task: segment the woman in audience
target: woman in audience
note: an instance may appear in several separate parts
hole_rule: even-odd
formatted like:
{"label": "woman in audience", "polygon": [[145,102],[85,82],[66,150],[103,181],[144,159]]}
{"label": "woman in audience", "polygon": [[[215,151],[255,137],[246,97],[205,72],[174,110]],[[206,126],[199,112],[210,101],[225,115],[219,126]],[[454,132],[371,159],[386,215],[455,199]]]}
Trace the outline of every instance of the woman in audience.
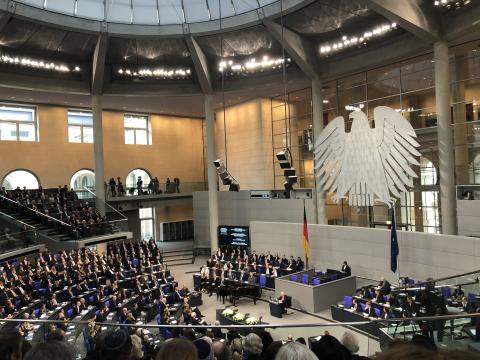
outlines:
{"label": "woman in audience", "polygon": [[255,333],[249,333],[244,339],[242,344],[243,350],[243,360],[260,360],[263,346],[261,338]]}
{"label": "woman in audience", "polygon": [[274,360],[318,360],[315,354],[304,345],[297,342],[291,341],[283,345],[278,352]]}
{"label": "woman in audience", "polygon": [[198,354],[196,346],[191,342],[187,340],[176,338],[178,339],[171,339],[166,341],[160,349],[156,358],[156,360],[198,360]]}

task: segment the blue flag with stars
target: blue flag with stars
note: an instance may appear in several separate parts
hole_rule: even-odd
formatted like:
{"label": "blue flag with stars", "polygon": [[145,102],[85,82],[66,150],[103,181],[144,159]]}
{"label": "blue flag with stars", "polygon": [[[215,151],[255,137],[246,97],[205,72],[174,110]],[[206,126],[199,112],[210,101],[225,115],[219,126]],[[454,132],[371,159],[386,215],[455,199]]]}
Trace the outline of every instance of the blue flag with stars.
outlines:
{"label": "blue flag with stars", "polygon": [[395,273],[397,270],[397,258],[399,254],[399,250],[397,234],[396,227],[395,211],[394,208],[392,212],[391,231],[391,271]]}

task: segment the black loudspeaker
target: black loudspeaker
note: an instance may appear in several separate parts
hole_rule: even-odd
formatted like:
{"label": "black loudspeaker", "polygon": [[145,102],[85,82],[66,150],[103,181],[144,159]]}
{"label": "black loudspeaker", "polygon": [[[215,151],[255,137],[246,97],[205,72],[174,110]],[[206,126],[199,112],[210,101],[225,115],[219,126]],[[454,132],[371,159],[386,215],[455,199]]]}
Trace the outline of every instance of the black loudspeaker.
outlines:
{"label": "black loudspeaker", "polygon": [[286,161],[288,161],[287,155],[285,150],[283,150],[281,151],[276,154],[276,156],[279,162]]}
{"label": "black loudspeaker", "polygon": [[240,188],[239,183],[235,181],[231,183],[229,187],[229,191],[232,191],[239,192]]}
{"label": "black loudspeaker", "polygon": [[223,161],[220,159],[218,159],[213,162],[216,168],[219,168],[223,166],[224,167]]}
{"label": "black loudspeaker", "polygon": [[296,170],[293,168],[288,168],[290,169],[285,169],[284,172],[284,176],[287,177],[295,176],[296,174]]}
{"label": "black loudspeaker", "polygon": [[298,182],[298,177],[296,176],[288,176],[288,182],[291,186],[292,185]]}

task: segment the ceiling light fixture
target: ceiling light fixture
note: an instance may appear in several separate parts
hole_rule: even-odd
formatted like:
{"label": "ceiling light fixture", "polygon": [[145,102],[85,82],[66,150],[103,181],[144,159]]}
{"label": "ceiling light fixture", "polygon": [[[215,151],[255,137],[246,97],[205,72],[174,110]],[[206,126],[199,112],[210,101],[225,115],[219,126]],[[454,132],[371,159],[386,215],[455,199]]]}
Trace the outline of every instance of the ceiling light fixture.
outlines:
{"label": "ceiling light fixture", "polygon": [[[281,57],[277,58],[271,58],[268,56],[263,56],[261,60],[257,60],[256,58],[251,58],[242,63],[241,62],[237,62],[232,59],[225,59],[221,61],[218,66],[218,71],[227,75],[233,75],[253,73],[261,72],[267,70],[281,69],[285,60]],[[291,63],[291,59],[286,57],[286,66],[289,66]]]}
{"label": "ceiling light fixture", "polygon": [[339,51],[343,49],[358,46],[366,45],[368,40],[373,38],[378,37],[397,28],[397,23],[391,23],[377,26],[371,30],[366,31],[361,35],[343,36],[342,39],[329,43],[325,43],[320,46],[320,54],[327,55],[333,52]]}
{"label": "ceiling light fixture", "polygon": [[449,9],[457,9],[465,5],[467,5],[472,2],[470,1],[472,0],[434,0],[433,4],[437,7],[441,7]]}
{"label": "ceiling light fixture", "polygon": [[155,68],[147,68],[135,69],[123,68],[119,67],[115,72],[121,76],[131,78],[144,78],[167,79],[187,79],[191,77],[191,70],[188,68],[165,68],[161,67]]}
{"label": "ceiling light fixture", "polygon": [[48,60],[40,59],[33,59],[28,57],[16,56],[11,55],[4,53],[0,53],[0,63],[17,66],[29,68],[40,69],[44,70],[55,71],[63,73],[72,72],[80,72],[81,68],[78,66],[74,66],[73,70],[67,65]]}

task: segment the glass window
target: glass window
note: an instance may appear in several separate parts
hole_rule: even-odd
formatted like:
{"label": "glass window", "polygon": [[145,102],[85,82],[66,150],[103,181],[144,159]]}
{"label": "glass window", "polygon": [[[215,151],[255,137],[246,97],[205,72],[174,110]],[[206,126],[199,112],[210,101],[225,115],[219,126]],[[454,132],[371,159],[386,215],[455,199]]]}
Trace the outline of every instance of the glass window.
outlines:
{"label": "glass window", "polygon": [[473,184],[480,184],[480,154],[477,154],[474,158],[474,159],[470,166],[470,183]]}
{"label": "glass window", "polygon": [[139,215],[141,227],[141,239],[145,241],[147,241],[151,239],[155,239],[155,218],[153,208],[142,208],[144,209],[139,209]]}
{"label": "glass window", "polygon": [[70,183],[70,187],[74,189],[75,190],[84,190],[85,187],[91,190],[95,190],[95,176],[94,172],[88,169],[82,169],[78,171],[72,176]]}
{"label": "glass window", "polygon": [[124,122],[125,144],[151,145],[151,136],[149,116],[145,115],[138,115],[126,114],[124,117]]}
{"label": "glass window", "polygon": [[[133,169],[128,175],[126,180],[127,194],[130,195],[141,195],[141,193],[149,190],[148,186],[151,180],[150,174],[146,171],[142,169]],[[138,188],[141,184],[141,189]],[[140,189],[140,194],[139,192]]]}
{"label": "glass window", "polygon": [[68,141],[71,143],[93,143],[93,117],[91,112],[79,111],[68,111]]}
{"label": "glass window", "polygon": [[420,159],[420,169],[421,181],[421,185],[435,185],[437,182],[437,172],[435,167],[431,161],[426,158],[422,157]]}
{"label": "glass window", "polygon": [[0,105],[0,140],[9,141],[37,141],[37,130],[36,107],[26,107],[10,105]]}
{"label": "glass window", "polygon": [[4,187],[8,190],[12,190],[18,187],[22,188],[24,187],[28,189],[38,189],[40,184],[36,176],[32,172],[25,170],[16,170],[9,173],[3,180],[2,187]]}

